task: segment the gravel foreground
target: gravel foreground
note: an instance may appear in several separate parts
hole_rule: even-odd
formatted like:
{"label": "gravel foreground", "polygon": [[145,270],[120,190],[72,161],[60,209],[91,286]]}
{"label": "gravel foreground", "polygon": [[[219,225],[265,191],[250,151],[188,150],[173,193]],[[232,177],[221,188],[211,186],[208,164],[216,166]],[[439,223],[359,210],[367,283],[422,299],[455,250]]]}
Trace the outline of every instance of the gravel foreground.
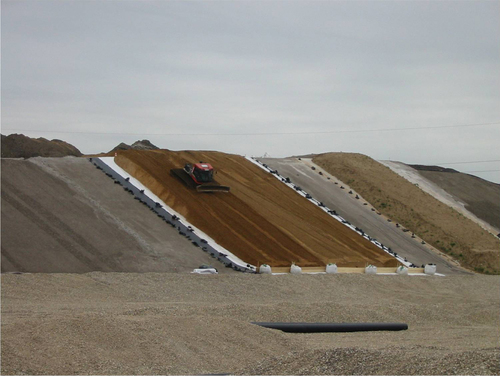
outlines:
{"label": "gravel foreground", "polygon": [[[500,276],[476,276],[419,277],[353,275],[285,275],[279,276],[242,274],[198,275],[159,273],[96,273],[83,274],[2,274],[2,374],[368,374],[500,374]],[[409,326],[408,331],[388,332],[293,334],[255,326],[251,321],[354,322],[406,322]]]}

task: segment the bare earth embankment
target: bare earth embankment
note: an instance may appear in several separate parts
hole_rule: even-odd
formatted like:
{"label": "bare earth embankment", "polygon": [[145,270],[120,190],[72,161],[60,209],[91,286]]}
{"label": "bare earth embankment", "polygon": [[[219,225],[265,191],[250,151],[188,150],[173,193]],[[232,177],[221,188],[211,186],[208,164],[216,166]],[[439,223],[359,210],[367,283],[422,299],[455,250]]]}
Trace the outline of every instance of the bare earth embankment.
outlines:
{"label": "bare earth embankment", "polygon": [[427,242],[459,261],[461,265],[475,271],[500,274],[500,240],[452,208],[437,200],[385,166],[366,156],[360,154],[344,153],[328,153],[319,155],[313,159],[314,162],[352,187],[381,212],[412,231]]}
{"label": "bare earth embankment", "polygon": [[[125,272],[177,272],[188,273],[204,263],[213,263],[213,259],[198,248],[142,205],[84,158],[67,157],[58,158],[2,159],[1,252],[1,272],[83,273],[94,271]],[[222,272],[233,272],[227,268],[218,268]]]}
{"label": "bare earth embankment", "polygon": [[500,185],[469,174],[461,173],[455,170],[434,166],[408,165],[401,162],[389,161],[379,161],[383,164],[423,190],[442,202],[452,207],[484,228],[495,235],[499,234],[500,230],[500,189]]}
{"label": "bare earth embankment", "polygon": [[[197,374],[220,373],[253,374],[499,374],[500,304],[500,277],[483,275],[436,277],[417,277],[365,275],[269,275],[231,274],[207,276],[165,273],[94,273],[84,274],[44,274],[2,275],[2,374]],[[254,326],[251,321],[343,322],[406,322],[409,326],[408,331],[390,332],[295,334]]]}
{"label": "bare earth embankment", "polygon": [[[285,267],[294,262],[301,267],[314,266],[324,266],[331,261],[341,266],[352,266],[363,267],[368,263],[380,266],[397,266],[397,261],[389,255],[333,218],[269,174],[241,156],[209,151],[186,151],[176,152],[165,150],[144,151],[128,150],[118,152],[116,163],[146,186],[167,204],[182,215],[191,223],[241,259],[256,266],[266,263],[272,266]],[[210,162],[217,171],[216,180],[232,189],[229,193],[203,194],[188,188],[177,178],[169,174],[171,168],[183,168],[185,163],[198,161]]]}

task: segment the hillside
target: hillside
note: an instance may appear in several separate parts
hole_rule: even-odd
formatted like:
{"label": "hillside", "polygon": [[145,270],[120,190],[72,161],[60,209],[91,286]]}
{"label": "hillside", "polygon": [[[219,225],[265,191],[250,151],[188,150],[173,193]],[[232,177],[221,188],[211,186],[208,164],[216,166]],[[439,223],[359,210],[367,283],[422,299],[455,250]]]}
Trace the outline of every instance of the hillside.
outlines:
{"label": "hillside", "polygon": [[[241,156],[216,152],[192,151],[174,152],[166,150],[146,151],[127,150],[119,152],[115,159],[116,163],[146,186],[167,204],[182,215],[195,226],[211,236],[218,243],[243,260],[257,266],[264,263],[274,266],[290,266],[293,261],[300,266],[323,266],[330,262],[335,262],[340,266],[364,266],[368,263],[389,266],[396,266],[396,260],[356,233],[332,218],[326,213],[261,169]],[[231,187],[231,192],[222,194],[201,194],[187,187],[176,178],[169,174],[170,169],[182,167],[186,162],[204,161],[212,164],[217,169],[216,179],[222,184]]]}
{"label": "hillside", "polygon": [[[57,273],[85,273],[94,271],[123,272],[161,272],[188,273],[203,263],[213,263],[213,259],[154,215],[143,205],[138,204],[130,195],[84,158],[58,158],[2,159],[1,212],[1,272]],[[218,268],[224,273],[233,269]]]}
{"label": "hillside", "polygon": [[411,165],[409,166],[417,170],[419,174],[437,185],[465,204],[465,208],[479,218],[485,221],[497,229],[500,229],[500,184],[493,183],[472,175],[448,171],[449,169],[440,170],[433,168],[434,166],[427,166]]}
{"label": "hillside", "polygon": [[75,147],[68,143],[58,139],[48,140],[44,138],[32,138],[19,134],[12,134],[8,136],[1,135],[1,158],[29,158],[41,156],[46,157],[82,156],[82,153]]}
{"label": "hillside", "polygon": [[500,273],[500,243],[498,239],[455,210],[437,200],[388,168],[368,157],[360,154],[346,153],[329,153],[316,156],[313,161],[330,173],[348,184],[357,191],[368,201],[381,212],[412,231],[435,247],[455,258],[464,266],[476,271],[496,274]]}

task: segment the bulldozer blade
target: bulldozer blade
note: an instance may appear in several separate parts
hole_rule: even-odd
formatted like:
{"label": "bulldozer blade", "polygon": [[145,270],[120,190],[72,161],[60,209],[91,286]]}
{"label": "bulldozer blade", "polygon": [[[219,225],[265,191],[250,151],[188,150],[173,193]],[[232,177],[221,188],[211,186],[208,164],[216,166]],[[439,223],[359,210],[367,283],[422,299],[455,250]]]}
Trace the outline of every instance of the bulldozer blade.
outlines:
{"label": "bulldozer blade", "polygon": [[192,189],[196,189],[197,185],[189,175],[182,169],[171,169],[170,171],[171,175],[175,176],[176,177],[180,180],[187,186]]}
{"label": "bulldozer blade", "polygon": [[200,185],[196,186],[196,190],[199,192],[204,192],[202,193],[209,192],[228,192],[230,191],[230,187],[226,186],[209,184],[210,185]]}

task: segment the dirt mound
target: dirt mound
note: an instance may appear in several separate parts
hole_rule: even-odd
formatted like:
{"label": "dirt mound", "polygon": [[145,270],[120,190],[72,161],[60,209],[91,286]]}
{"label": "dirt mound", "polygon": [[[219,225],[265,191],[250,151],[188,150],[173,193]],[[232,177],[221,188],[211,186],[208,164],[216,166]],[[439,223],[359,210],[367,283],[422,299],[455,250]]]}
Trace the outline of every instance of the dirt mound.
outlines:
{"label": "dirt mound", "polygon": [[[208,234],[221,245],[243,260],[258,266],[264,263],[274,266],[290,266],[293,261],[300,266],[323,266],[329,262],[335,262],[340,266],[364,266],[368,263],[384,266],[396,266],[396,260],[350,229],[333,219],[326,213],[261,169],[240,156],[208,151],[192,151],[174,152],[165,150],[151,151],[120,151],[115,159],[116,163],[140,181],[172,208],[187,218],[189,222]],[[170,169],[181,167],[194,161],[204,161],[212,164],[217,171],[216,179],[220,184],[231,187],[230,193],[210,194],[202,194],[188,188],[178,179],[170,175]]]}
{"label": "dirt mound", "polygon": [[111,153],[121,150],[128,150],[132,149],[137,150],[158,150],[159,148],[153,144],[148,140],[139,140],[130,145],[122,142],[110,151],[109,150],[108,154]]}
{"label": "dirt mound", "polygon": [[46,157],[82,156],[82,153],[77,148],[61,140],[56,139],[50,140],[43,138],[32,138],[19,134],[12,134],[8,136],[1,135],[1,158],[28,158],[41,156]]}
{"label": "dirt mound", "polygon": [[[360,154],[344,153],[327,153],[314,158],[314,162],[352,187],[381,212],[409,229],[435,247],[455,258],[464,266],[479,272],[500,273],[500,244],[498,239],[458,212],[437,200],[388,168],[368,157]],[[449,176],[458,176],[458,174],[449,174]]]}

